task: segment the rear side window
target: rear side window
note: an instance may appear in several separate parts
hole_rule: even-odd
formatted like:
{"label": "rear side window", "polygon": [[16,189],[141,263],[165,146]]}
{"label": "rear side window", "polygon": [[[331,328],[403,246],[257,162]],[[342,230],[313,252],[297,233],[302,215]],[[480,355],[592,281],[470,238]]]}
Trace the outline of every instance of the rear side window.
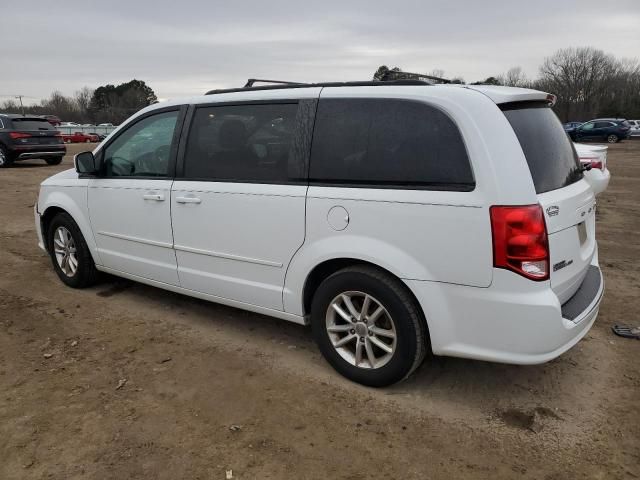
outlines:
{"label": "rear side window", "polygon": [[390,99],[324,99],[319,102],[313,139],[309,178],[312,182],[350,186],[420,188],[461,191],[472,191],[475,184],[467,152],[459,129],[447,115],[435,108],[420,102]]}
{"label": "rear side window", "polygon": [[527,161],[537,194],[562,188],[576,182],[583,177],[578,157],[572,144],[555,113],[545,104],[538,104],[528,105],[516,104],[515,108],[508,106],[503,106],[504,113],[511,125],[519,141]]}
{"label": "rear side window", "polygon": [[298,135],[297,124],[298,103],[279,103],[277,104],[253,104],[204,107],[197,108],[191,126],[185,153],[184,177],[190,179],[255,183],[285,183],[290,179],[300,180],[304,174],[295,145],[294,139]]}
{"label": "rear side window", "polygon": [[23,119],[19,118],[13,118],[12,120],[13,128],[17,130],[27,130],[31,131],[44,130],[53,130],[55,129],[47,120],[43,119],[32,119],[27,118]]}

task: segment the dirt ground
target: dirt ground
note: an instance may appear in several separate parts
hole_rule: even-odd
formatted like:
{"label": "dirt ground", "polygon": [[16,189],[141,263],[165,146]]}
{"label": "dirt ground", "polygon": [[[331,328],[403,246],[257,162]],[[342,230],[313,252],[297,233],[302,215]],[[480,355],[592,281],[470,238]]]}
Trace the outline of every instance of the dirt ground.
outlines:
{"label": "dirt ground", "polygon": [[[597,322],[587,337],[568,353],[546,365],[523,367],[448,358],[430,358],[409,381],[379,391],[350,383],[331,370],[315,348],[308,328],[113,278],[85,291],[66,288],[56,277],[47,256],[36,247],[32,208],[40,180],[73,164],[69,155],[59,168],[34,160],[0,172],[0,479],[224,479],[229,469],[236,479],[572,479],[640,479],[640,342],[614,337],[609,327],[616,322],[640,325],[640,141],[629,141],[610,147],[609,164],[613,177],[608,191],[599,198],[598,231],[600,253],[607,289]],[[70,146],[70,154],[86,147]]]}

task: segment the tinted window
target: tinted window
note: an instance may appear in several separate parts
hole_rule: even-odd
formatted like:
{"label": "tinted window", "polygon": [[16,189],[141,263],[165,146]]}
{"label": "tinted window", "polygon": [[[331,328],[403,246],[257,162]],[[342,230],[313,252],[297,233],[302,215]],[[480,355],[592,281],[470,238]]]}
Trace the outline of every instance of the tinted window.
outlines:
{"label": "tinted window", "polygon": [[503,112],[513,128],[520,143],[527,161],[537,193],[541,193],[564,187],[581,179],[582,172],[577,155],[569,138],[556,115],[548,106],[507,109]]}
{"label": "tinted window", "polygon": [[53,130],[55,129],[47,120],[43,119],[38,119],[28,118],[24,119],[16,118],[12,119],[13,128],[17,130],[28,130],[32,131],[39,130]]}
{"label": "tinted window", "polygon": [[296,134],[298,104],[267,104],[203,107],[196,110],[189,135],[185,155],[184,177],[194,179],[247,182],[283,182],[293,178],[300,179],[302,175],[294,146]]}
{"label": "tinted window", "polygon": [[169,163],[171,155],[171,149],[175,127],[179,112],[174,111],[156,114],[145,118],[130,126],[107,147],[104,154],[104,162],[107,176],[114,177],[125,176],[164,177],[168,175]]}
{"label": "tinted window", "polygon": [[610,122],[596,122],[595,124],[595,128],[607,128],[616,125]]}
{"label": "tinted window", "polygon": [[320,101],[314,131],[310,171],[310,180],[335,184],[343,184],[367,186],[399,186],[408,188],[417,187],[458,190],[473,190],[474,180],[466,150],[458,128],[443,112],[419,102],[387,99],[327,99]]}

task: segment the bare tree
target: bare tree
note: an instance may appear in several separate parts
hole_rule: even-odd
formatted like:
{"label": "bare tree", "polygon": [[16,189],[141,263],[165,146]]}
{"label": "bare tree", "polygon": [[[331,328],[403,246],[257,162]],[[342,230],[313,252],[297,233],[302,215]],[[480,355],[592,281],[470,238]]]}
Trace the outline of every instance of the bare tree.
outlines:
{"label": "bare tree", "polygon": [[537,83],[537,87],[558,95],[557,111],[563,120],[573,119],[580,120],[586,120],[595,116],[599,110],[604,94],[610,86],[610,82],[619,72],[621,65],[614,57],[591,47],[571,48],[558,50],[555,54],[545,59],[540,69],[540,78]]}
{"label": "bare tree", "polygon": [[516,87],[528,87],[532,83],[528,80],[521,67],[517,66],[511,68],[503,75],[498,76],[497,79],[498,83],[502,85]]}

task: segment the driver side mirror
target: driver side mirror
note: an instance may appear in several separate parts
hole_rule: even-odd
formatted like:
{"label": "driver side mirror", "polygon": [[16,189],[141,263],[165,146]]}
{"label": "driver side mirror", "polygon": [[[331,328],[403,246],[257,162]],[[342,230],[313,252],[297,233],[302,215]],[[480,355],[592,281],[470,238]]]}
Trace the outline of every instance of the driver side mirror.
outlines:
{"label": "driver side mirror", "polygon": [[74,160],[74,164],[76,171],[80,174],[98,174],[99,168],[96,159],[91,151],[87,151],[75,155]]}

